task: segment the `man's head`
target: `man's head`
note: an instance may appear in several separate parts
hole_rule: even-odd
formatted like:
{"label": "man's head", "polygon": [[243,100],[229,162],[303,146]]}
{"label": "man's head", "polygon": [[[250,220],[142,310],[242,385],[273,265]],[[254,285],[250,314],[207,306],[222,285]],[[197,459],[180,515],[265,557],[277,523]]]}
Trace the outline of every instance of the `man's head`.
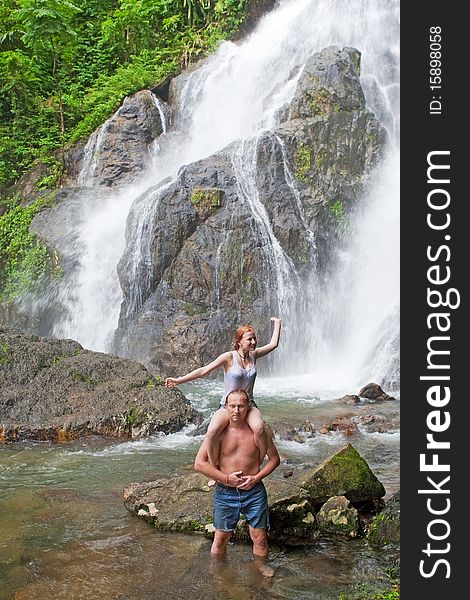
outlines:
{"label": "man's head", "polygon": [[249,398],[247,392],[241,389],[231,391],[227,396],[225,405],[229,418],[232,422],[244,422],[249,408]]}

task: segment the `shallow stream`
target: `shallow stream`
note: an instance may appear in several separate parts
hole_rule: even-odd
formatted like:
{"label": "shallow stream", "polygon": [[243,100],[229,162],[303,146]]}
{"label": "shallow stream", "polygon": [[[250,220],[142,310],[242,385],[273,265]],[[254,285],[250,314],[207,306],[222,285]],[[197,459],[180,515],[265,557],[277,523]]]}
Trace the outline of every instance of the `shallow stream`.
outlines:
{"label": "shallow stream", "polygon": [[[118,600],[175,599],[339,599],[341,594],[360,587],[367,599],[371,585],[387,584],[387,569],[394,552],[370,546],[364,539],[343,541],[319,540],[309,546],[285,547],[270,546],[270,563],[275,576],[269,580],[260,574],[253,562],[249,545],[238,541],[231,545],[225,561],[218,563],[210,559],[210,540],[200,536],[158,532],[125,510],[121,491],[131,482],[149,480],[190,468],[202,437],[187,432],[133,441],[120,441],[89,438],[68,444],[32,443],[9,444],[0,448],[0,600],[43,600],[54,598]],[[386,488],[386,499],[399,488],[399,432],[367,433],[360,431],[347,437],[342,433],[315,436],[304,443],[276,440],[283,460],[275,474],[280,478],[287,464],[315,464],[349,441],[357,449]],[[277,380],[259,378],[257,399],[268,422],[281,421],[292,423],[305,419],[320,424],[322,418],[346,409],[320,393],[290,392],[274,395],[271,391],[279,387]],[[221,391],[217,383],[193,383],[182,389],[195,405],[208,416]],[[399,400],[380,404],[369,404],[352,408],[355,413],[370,414],[377,410],[392,417],[399,413]]]}

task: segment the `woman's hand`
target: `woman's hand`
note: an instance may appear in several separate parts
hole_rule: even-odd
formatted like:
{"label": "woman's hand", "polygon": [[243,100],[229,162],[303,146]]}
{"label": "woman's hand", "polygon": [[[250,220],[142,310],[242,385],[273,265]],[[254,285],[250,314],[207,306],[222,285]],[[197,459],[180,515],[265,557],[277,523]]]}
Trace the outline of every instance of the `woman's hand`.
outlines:
{"label": "woman's hand", "polygon": [[169,377],[165,379],[164,383],[165,387],[171,388],[179,384],[177,380],[179,378],[173,378]]}
{"label": "woman's hand", "polygon": [[256,359],[266,355],[277,347],[279,343],[281,327],[281,318],[273,316],[270,318],[274,325],[272,333],[270,342],[269,343],[254,350],[253,354]]}

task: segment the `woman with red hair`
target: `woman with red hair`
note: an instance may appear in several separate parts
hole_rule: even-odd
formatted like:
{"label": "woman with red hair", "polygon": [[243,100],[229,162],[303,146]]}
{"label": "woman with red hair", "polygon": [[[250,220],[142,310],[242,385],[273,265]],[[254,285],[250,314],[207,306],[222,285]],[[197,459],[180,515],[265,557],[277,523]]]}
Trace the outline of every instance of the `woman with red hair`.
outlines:
{"label": "woman with red hair", "polygon": [[209,460],[216,467],[219,453],[219,438],[222,431],[229,424],[229,419],[225,409],[226,396],[233,390],[242,389],[247,392],[250,402],[250,408],[246,421],[253,431],[255,442],[260,451],[260,456],[263,461],[266,452],[268,442],[262,415],[253,399],[253,389],[256,376],[256,363],[257,359],[266,355],[276,348],[279,344],[281,321],[278,317],[271,317],[274,327],[270,343],[257,348],[257,340],[255,332],[251,325],[242,325],[237,328],[233,341],[234,350],[225,352],[218,356],[214,361],[183,376],[175,378],[169,377],[165,379],[165,387],[171,387],[203,377],[220,367],[224,368],[224,392],[217,410],[212,417],[205,437]]}

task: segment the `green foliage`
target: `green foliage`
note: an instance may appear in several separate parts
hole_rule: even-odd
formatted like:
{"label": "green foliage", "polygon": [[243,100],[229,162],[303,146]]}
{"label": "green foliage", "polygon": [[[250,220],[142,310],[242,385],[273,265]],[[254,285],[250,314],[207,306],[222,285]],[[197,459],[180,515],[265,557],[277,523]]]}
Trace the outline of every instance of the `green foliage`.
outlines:
{"label": "green foliage", "polygon": [[95,380],[81,372],[76,370],[72,370],[71,373],[71,377],[74,382],[79,383],[84,383],[92,387],[94,387],[98,384]]}
{"label": "green foliage", "polygon": [[396,586],[389,591],[374,592],[370,586],[358,586],[356,590],[346,593],[340,593],[337,600],[400,600],[400,591]]}
{"label": "green foliage", "polygon": [[0,300],[10,300],[24,293],[35,293],[46,274],[58,274],[58,268],[53,257],[49,252],[47,248],[34,234],[29,231],[29,227],[34,216],[40,207],[48,203],[50,199],[40,198],[30,205],[24,206],[16,200],[6,201],[7,210],[0,218]]}
{"label": "green foliage", "polygon": [[5,343],[1,343],[3,344],[0,344],[0,365],[7,365],[9,361],[10,349],[9,345]]}
{"label": "green foliage", "polygon": [[126,96],[144,88],[152,87],[169,74],[173,74],[214,50],[220,41],[232,35],[239,27],[245,16],[245,0],[79,0],[2,0],[0,8],[0,143],[0,187],[9,187],[39,159],[44,162],[54,156],[56,163],[39,186],[48,187],[60,184],[66,146],[89,135],[115,111]]}
{"label": "green foliage", "polygon": [[136,406],[132,405],[129,410],[127,414],[125,416],[125,421],[127,426],[131,429],[136,422],[137,420],[138,414],[138,410]]}
{"label": "green foliage", "polygon": [[217,188],[193,188],[191,192],[191,196],[190,198],[191,202],[195,207],[199,208],[212,209],[221,207],[222,194],[222,190]]}
{"label": "green foliage", "polygon": [[332,105],[332,100],[329,92],[326,89],[322,88],[313,94],[310,101],[310,105],[311,111],[313,116],[322,116],[330,112],[339,112],[339,104]]}
{"label": "green foliage", "polygon": [[138,57],[134,57],[129,63],[118,68],[113,75],[98,78],[96,85],[83,97],[80,109],[82,117],[70,133],[69,140],[73,142],[89,135],[115,111],[126,96],[140,89],[152,86],[155,82],[161,80],[168,74],[176,70],[176,62],[170,60],[160,62],[161,55],[150,51],[143,51]]}
{"label": "green foliage", "polygon": [[295,168],[295,172],[294,174],[297,179],[301,181],[306,181],[307,176],[311,169],[311,153],[310,149],[307,145],[303,144],[297,148],[294,156]]}
{"label": "green foliage", "polygon": [[329,206],[330,213],[335,222],[339,225],[343,226],[347,226],[349,223],[346,215],[344,209],[343,202],[339,199]]}

